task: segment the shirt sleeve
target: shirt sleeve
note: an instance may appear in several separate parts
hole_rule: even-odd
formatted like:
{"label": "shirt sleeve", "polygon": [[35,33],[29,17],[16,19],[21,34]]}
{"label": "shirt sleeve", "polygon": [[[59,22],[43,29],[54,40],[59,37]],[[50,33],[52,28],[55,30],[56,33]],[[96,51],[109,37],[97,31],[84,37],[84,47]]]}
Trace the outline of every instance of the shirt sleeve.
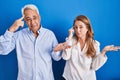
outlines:
{"label": "shirt sleeve", "polygon": [[68,49],[64,50],[62,54],[62,58],[65,60],[69,60],[71,56],[71,49]]}
{"label": "shirt sleeve", "polygon": [[91,68],[95,70],[97,70],[105,64],[107,60],[107,56],[105,55],[106,56],[102,56],[100,53],[100,44],[97,40],[95,46],[96,52],[96,56],[93,58]]}
{"label": "shirt sleeve", "polygon": [[58,42],[53,32],[52,33],[52,40],[53,38],[52,47],[52,58],[57,61],[59,61],[61,58],[61,52],[63,51],[54,52],[54,50],[55,46],[59,43]]}
{"label": "shirt sleeve", "polygon": [[[69,48],[63,51],[62,56],[63,59],[65,60],[69,60],[71,56],[71,51],[72,47],[70,48]],[[71,47],[73,43],[73,40],[69,40],[69,42],[66,37],[66,40]]]}
{"label": "shirt sleeve", "polygon": [[14,33],[7,30],[4,35],[1,35],[0,38],[0,54],[5,55],[6,55],[10,52],[15,48],[15,42],[13,37]]}

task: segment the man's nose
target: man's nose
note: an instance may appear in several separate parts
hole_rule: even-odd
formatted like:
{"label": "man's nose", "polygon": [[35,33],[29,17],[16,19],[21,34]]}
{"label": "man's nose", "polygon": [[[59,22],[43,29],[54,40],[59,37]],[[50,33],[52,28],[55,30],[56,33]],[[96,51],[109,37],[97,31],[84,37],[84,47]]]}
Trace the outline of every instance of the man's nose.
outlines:
{"label": "man's nose", "polygon": [[35,23],[34,22],[33,18],[32,20],[31,18],[31,24]]}

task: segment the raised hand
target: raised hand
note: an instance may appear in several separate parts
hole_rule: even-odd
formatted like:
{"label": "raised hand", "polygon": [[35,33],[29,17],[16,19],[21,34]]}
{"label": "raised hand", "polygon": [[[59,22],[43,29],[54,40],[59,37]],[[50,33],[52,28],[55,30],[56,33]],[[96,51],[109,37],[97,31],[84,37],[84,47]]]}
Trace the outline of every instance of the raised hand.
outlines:
{"label": "raised hand", "polygon": [[68,45],[68,42],[63,42],[65,43],[61,43],[57,45],[54,49],[55,52],[59,51],[64,50],[71,47],[71,46]]}
{"label": "raised hand", "polygon": [[102,51],[102,53],[104,56],[106,52],[109,51],[118,51],[120,48],[120,46],[108,45],[107,47],[106,45]]}
{"label": "raised hand", "polygon": [[73,27],[69,29],[69,33],[68,40],[71,40],[73,36],[74,31]]}
{"label": "raised hand", "polygon": [[108,45],[109,46],[105,46],[103,50],[106,51],[116,51],[120,49],[120,46]]}
{"label": "raised hand", "polygon": [[18,30],[19,27],[23,27],[24,25],[24,21],[21,21],[25,18],[24,17],[20,17],[22,18],[17,19],[9,29],[10,32],[16,32],[14,31]]}

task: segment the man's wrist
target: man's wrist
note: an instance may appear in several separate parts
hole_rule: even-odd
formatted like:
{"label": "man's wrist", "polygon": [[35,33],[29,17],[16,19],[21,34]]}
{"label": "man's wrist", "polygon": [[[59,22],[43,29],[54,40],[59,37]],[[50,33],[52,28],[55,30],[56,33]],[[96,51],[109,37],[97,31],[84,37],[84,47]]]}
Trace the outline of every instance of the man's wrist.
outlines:
{"label": "man's wrist", "polygon": [[15,30],[11,28],[9,28],[8,31],[13,32],[15,32]]}

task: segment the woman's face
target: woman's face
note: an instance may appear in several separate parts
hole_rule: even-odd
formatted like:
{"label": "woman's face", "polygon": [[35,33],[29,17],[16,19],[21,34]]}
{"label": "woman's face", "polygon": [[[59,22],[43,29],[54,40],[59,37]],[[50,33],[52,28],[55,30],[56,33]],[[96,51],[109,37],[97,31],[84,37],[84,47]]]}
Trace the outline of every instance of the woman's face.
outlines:
{"label": "woman's face", "polygon": [[86,25],[81,21],[75,21],[74,28],[75,32],[77,37],[80,38],[86,37],[86,34],[88,30]]}

